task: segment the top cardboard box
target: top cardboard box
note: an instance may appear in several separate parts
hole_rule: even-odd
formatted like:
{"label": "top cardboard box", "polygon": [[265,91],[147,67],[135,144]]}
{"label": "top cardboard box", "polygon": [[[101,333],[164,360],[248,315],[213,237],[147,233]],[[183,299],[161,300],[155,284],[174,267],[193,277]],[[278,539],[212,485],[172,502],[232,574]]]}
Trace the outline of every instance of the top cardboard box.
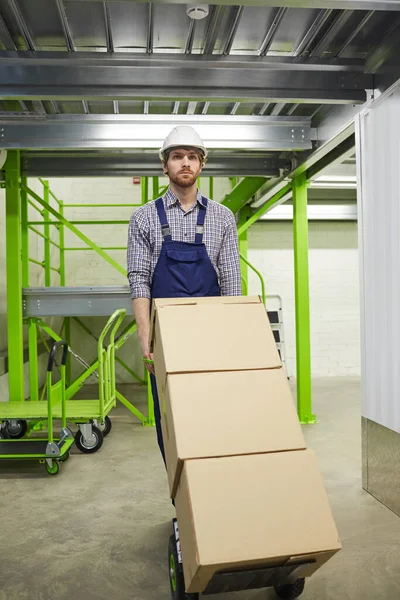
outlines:
{"label": "top cardboard box", "polygon": [[167,374],[280,368],[282,365],[264,305],[258,297],[222,297],[216,298],[158,300],[154,302],[151,347],[154,352],[155,367],[158,386],[164,387]]}

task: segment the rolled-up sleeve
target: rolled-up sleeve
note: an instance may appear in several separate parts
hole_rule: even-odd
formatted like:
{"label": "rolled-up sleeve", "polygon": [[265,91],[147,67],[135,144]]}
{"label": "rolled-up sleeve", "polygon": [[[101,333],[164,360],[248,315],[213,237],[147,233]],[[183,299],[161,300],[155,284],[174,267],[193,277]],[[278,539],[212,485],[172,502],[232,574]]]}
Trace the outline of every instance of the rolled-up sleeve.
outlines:
{"label": "rolled-up sleeve", "polygon": [[236,222],[233,214],[230,210],[226,215],[225,222],[225,230],[218,259],[218,266],[220,281],[221,292],[223,296],[233,296],[242,295],[242,286],[240,264],[239,248]]}
{"label": "rolled-up sleeve", "polygon": [[128,229],[127,258],[127,274],[132,298],[151,298],[151,247],[148,228],[142,223],[141,224],[137,211],[131,217]]}

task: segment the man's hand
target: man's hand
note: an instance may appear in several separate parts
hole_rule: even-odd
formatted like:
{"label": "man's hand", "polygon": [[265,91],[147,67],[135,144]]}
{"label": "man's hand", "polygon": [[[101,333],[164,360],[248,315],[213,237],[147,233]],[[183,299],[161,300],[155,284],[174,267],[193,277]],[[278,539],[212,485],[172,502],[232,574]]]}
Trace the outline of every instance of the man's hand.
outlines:
{"label": "man's hand", "polygon": [[[153,361],[153,356],[149,351],[150,314],[150,300],[146,298],[137,298],[133,300],[133,311],[137,326],[137,330],[143,359]],[[154,365],[145,361],[146,369],[152,374],[154,375]]]}
{"label": "man's hand", "polygon": [[155,373],[154,368],[154,364],[147,362],[148,360],[153,361],[153,354],[149,352],[148,341],[146,340],[141,341],[141,346],[142,356],[144,360],[147,371],[148,370],[150,374],[154,375]]}

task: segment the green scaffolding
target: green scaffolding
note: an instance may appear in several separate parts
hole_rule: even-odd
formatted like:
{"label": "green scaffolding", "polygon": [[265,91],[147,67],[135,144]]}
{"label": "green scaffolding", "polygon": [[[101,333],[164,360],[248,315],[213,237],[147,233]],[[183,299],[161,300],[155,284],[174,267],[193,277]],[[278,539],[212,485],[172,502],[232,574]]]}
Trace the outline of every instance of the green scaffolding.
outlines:
{"label": "green scaffolding", "polygon": [[[149,180],[146,176],[141,179],[141,204],[68,204],[58,199],[49,187],[48,181],[40,179],[43,189],[43,197],[29,188],[25,179],[21,175],[19,150],[9,151],[5,167],[6,209],[6,253],[8,320],[8,343],[9,401],[24,401],[23,323],[28,327],[30,401],[39,401],[39,387],[37,341],[39,336],[45,343],[44,333],[57,341],[63,336],[71,345],[71,319],[92,338],[97,339],[95,335],[82,320],[76,317],[65,317],[61,332],[55,332],[41,319],[33,318],[23,319],[22,306],[22,288],[29,287],[29,262],[39,264],[44,270],[46,288],[50,286],[52,272],[57,273],[60,286],[66,286],[66,273],[65,264],[66,252],[77,251],[90,248],[126,277],[126,270],[107,252],[113,250],[126,250],[126,246],[98,246],[77,227],[81,225],[93,225],[93,220],[67,220],[64,209],[71,208],[128,207],[135,208],[164,194],[168,187],[160,187],[158,177],[152,177],[152,197],[149,192]],[[307,183],[305,176],[300,176],[282,189],[253,213],[248,203],[267,181],[264,177],[231,178],[232,189],[221,202],[237,214],[239,246],[241,257],[241,270],[244,294],[248,292],[248,269],[253,270],[260,279],[261,293],[265,304],[266,296],[264,281],[258,270],[248,261],[247,252],[248,248],[247,229],[282,199],[284,195],[293,190],[294,217],[293,225],[294,239],[294,268],[296,299],[297,400],[299,417],[302,423],[314,423],[316,417],[312,414],[308,262]],[[118,400],[136,415],[144,425],[154,426],[154,410],[147,370],[141,375],[137,374],[117,356],[116,361],[131,375],[133,380],[148,389],[148,415],[144,415],[117,391]],[[67,361],[67,399],[71,399],[99,365],[95,359],[74,382],[71,376],[71,361]],[[29,257],[29,231],[44,239],[44,259],[40,261]],[[133,319],[127,326],[116,342],[116,349],[120,348],[129,336],[137,330]],[[67,229],[80,239],[83,245],[78,247],[65,247],[65,233]],[[95,224],[111,224],[128,225],[128,220],[96,220]],[[28,220],[28,205],[37,211],[39,220]],[[58,249],[58,264],[54,266],[51,259],[51,246]],[[214,196],[214,179],[209,177],[209,196]],[[58,231],[58,242],[52,239],[51,230],[54,226]],[[50,204],[50,199],[57,204],[57,209]]]}

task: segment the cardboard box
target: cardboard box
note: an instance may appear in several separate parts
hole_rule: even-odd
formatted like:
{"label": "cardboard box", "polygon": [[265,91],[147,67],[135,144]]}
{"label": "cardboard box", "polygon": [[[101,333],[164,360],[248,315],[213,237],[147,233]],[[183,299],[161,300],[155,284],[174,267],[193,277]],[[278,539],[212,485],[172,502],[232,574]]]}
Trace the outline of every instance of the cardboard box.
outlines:
{"label": "cardboard box", "polygon": [[151,346],[154,351],[155,370],[159,394],[164,392],[167,374],[215,371],[229,371],[278,368],[282,365],[264,305],[260,302],[248,302],[245,298],[244,302],[225,303],[221,302],[199,302],[195,304],[165,305],[157,305],[155,324],[153,329]]}
{"label": "cardboard box", "polygon": [[314,453],[308,449],[299,451],[205,459],[189,460],[185,462],[175,501],[178,521],[186,589],[190,593],[203,592],[214,574],[223,571],[239,570],[286,563],[300,563],[306,560],[313,563],[307,568],[306,575],[310,575],[339,550],[341,545]]}
{"label": "cardboard box", "polygon": [[171,497],[175,496],[184,461],[197,458],[216,457],[305,449],[306,445],[294,404],[290,388],[282,368],[249,371],[215,372],[188,374],[175,374],[167,376],[167,385],[164,394],[159,396],[162,421],[163,435]]}

